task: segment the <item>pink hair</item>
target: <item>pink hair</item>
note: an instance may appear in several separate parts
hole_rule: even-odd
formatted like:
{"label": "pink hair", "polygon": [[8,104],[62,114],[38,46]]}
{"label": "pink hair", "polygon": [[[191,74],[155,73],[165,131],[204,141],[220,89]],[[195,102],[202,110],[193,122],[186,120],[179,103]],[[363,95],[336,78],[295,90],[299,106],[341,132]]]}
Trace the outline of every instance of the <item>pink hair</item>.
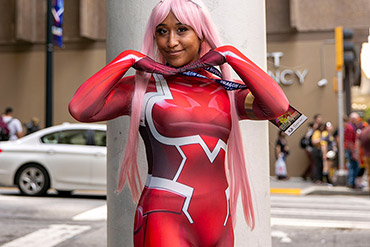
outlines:
{"label": "pink hair", "polygon": [[[165,62],[158,49],[155,42],[155,28],[159,24],[166,18],[171,10],[181,23],[191,26],[199,38],[203,41],[201,46],[200,57],[210,50],[218,47],[222,44],[215,26],[205,5],[199,0],[195,3],[189,0],[165,0],[158,3],[152,11],[146,29],[141,52],[154,59],[159,62]],[[236,221],[236,207],[239,194],[241,192],[245,220],[253,230],[255,223],[253,204],[244,155],[239,124],[235,106],[234,92],[229,92],[231,107],[232,127],[228,143],[227,154],[227,173],[230,190],[230,200],[232,217],[234,224]],[[140,122],[140,116],[143,103],[143,99],[151,74],[137,71],[135,79],[135,89],[132,101],[132,107],[129,133],[124,158],[119,177],[119,181],[117,189],[118,192],[122,191],[127,178],[134,202],[138,202],[143,186],[139,173],[137,162],[138,136],[138,130]],[[222,65],[221,69],[224,79],[230,79],[231,75],[230,68],[226,65]]]}

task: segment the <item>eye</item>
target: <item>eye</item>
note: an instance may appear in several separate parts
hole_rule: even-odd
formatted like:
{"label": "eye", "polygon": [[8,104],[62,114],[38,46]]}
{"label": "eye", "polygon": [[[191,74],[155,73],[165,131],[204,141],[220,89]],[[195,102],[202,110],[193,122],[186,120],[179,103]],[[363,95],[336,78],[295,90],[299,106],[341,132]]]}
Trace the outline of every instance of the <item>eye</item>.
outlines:
{"label": "eye", "polygon": [[156,29],[156,33],[158,33],[160,35],[166,34],[167,32],[167,30],[163,28],[158,28]]}
{"label": "eye", "polygon": [[189,29],[187,27],[183,26],[178,28],[178,32],[181,32],[179,33],[184,32],[185,32]]}

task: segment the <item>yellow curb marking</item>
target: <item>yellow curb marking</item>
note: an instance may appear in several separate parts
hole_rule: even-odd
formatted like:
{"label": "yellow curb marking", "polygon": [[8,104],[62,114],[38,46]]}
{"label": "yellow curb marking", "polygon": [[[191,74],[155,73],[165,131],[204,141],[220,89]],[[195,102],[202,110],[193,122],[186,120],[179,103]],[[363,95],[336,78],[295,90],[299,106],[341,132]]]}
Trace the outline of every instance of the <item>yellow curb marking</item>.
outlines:
{"label": "yellow curb marking", "polygon": [[297,195],[301,195],[301,191],[302,191],[301,189],[289,188],[270,188],[270,194],[282,194]]}

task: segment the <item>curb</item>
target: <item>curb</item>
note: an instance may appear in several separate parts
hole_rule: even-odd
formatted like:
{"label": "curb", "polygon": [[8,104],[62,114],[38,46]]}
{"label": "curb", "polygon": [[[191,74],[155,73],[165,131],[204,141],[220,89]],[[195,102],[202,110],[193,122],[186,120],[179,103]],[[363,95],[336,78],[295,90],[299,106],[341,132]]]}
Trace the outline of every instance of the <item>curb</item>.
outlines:
{"label": "curb", "polygon": [[310,186],[306,188],[270,188],[270,194],[292,195],[304,195],[302,196],[309,195],[348,195],[369,196],[370,194],[369,190],[368,188],[364,189],[353,189],[341,186],[335,187],[314,186]]}
{"label": "curb", "polygon": [[302,189],[296,188],[270,188],[270,194],[277,194],[294,195],[301,195]]}

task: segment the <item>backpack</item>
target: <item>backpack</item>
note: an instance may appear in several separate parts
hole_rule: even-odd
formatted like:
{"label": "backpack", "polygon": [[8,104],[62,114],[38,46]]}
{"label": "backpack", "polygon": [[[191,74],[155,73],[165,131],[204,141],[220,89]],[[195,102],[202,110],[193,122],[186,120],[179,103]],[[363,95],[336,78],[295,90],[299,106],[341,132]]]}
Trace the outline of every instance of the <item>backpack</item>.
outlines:
{"label": "backpack", "polygon": [[304,149],[307,147],[312,147],[312,135],[308,136],[310,137],[303,136],[300,140],[300,146],[303,150]]}
{"label": "backpack", "polygon": [[[0,116],[0,141],[8,141],[10,136],[10,132],[8,128],[8,124],[4,122],[2,118]],[[11,121],[10,119],[9,123]]]}

